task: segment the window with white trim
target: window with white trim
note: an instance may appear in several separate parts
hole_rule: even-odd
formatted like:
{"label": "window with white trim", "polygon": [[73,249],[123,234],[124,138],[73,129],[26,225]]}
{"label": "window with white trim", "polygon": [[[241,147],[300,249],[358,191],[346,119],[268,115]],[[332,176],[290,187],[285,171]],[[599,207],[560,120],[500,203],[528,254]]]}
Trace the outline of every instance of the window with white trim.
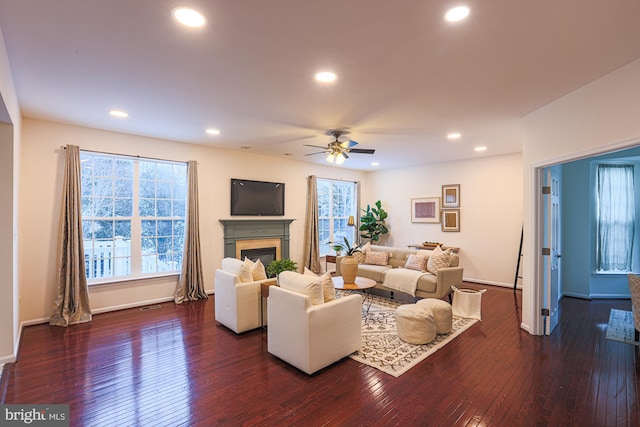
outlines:
{"label": "window with white trim", "polygon": [[111,279],[144,277],[181,271],[185,224],[187,177],[187,163],[174,162],[81,151],[81,175],[83,240],[86,274],[89,284]]}
{"label": "window with white trim", "polygon": [[347,226],[350,215],[356,217],[357,213],[357,183],[339,180],[325,179],[317,178],[318,205],[319,215],[318,221],[320,248],[320,256],[334,253],[330,246],[330,242],[342,242],[345,236],[351,244],[357,243],[357,226]]}

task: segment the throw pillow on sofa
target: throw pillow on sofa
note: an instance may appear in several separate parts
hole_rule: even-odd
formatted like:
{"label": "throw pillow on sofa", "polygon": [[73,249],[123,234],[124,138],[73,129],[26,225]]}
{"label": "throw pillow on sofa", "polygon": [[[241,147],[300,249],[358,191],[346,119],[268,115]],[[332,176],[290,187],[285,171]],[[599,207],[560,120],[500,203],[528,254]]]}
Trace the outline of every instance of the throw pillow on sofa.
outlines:
{"label": "throw pillow on sofa", "polygon": [[428,258],[427,266],[427,270],[435,275],[439,269],[446,268],[450,266],[451,262],[451,257],[450,248],[444,251],[438,246]]}
{"label": "throw pillow on sofa", "polygon": [[427,258],[418,256],[419,255],[410,254],[407,258],[404,268],[419,271],[425,271],[427,263]]}
{"label": "throw pillow on sofa", "polygon": [[383,252],[373,251],[369,250],[365,255],[365,259],[364,264],[385,266],[388,265],[389,253],[387,252]]}

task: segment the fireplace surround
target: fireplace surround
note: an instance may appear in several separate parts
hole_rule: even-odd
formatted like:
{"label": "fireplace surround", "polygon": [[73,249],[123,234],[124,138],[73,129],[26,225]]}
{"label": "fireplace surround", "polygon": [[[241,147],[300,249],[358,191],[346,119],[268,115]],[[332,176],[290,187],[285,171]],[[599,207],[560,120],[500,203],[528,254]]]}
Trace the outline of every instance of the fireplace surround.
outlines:
{"label": "fireplace surround", "polygon": [[276,259],[285,259],[290,257],[289,251],[290,233],[289,228],[294,219],[221,219],[224,229],[224,257],[228,257],[242,259],[242,250],[257,250],[275,248],[276,252]]}

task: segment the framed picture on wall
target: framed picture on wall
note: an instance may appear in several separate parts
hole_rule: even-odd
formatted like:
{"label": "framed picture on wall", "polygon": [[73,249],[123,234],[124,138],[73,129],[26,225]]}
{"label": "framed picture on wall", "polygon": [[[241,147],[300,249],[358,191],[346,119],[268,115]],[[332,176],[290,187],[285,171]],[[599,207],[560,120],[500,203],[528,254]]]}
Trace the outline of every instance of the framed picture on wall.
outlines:
{"label": "framed picture on wall", "polygon": [[460,207],[460,184],[452,184],[450,185],[442,185],[442,208],[456,208]]}
{"label": "framed picture on wall", "polygon": [[442,222],[441,228],[443,232],[460,232],[460,209],[442,209]]}
{"label": "framed picture on wall", "polygon": [[411,221],[415,223],[440,223],[440,197],[430,197],[428,198],[417,198],[411,199]]}

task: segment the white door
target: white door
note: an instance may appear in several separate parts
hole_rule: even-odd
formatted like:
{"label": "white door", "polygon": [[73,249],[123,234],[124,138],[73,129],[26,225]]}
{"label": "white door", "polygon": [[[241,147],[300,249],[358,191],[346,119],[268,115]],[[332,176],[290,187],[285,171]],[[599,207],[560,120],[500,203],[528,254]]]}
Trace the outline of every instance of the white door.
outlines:
{"label": "white door", "polygon": [[557,167],[548,168],[543,172],[544,178],[544,188],[543,192],[545,212],[544,213],[544,250],[547,251],[543,256],[544,262],[544,305],[543,310],[546,310],[545,327],[545,334],[550,336],[557,325],[559,316],[558,307],[558,302],[560,293],[561,279],[561,253],[560,238],[561,234],[560,223],[560,178]]}

